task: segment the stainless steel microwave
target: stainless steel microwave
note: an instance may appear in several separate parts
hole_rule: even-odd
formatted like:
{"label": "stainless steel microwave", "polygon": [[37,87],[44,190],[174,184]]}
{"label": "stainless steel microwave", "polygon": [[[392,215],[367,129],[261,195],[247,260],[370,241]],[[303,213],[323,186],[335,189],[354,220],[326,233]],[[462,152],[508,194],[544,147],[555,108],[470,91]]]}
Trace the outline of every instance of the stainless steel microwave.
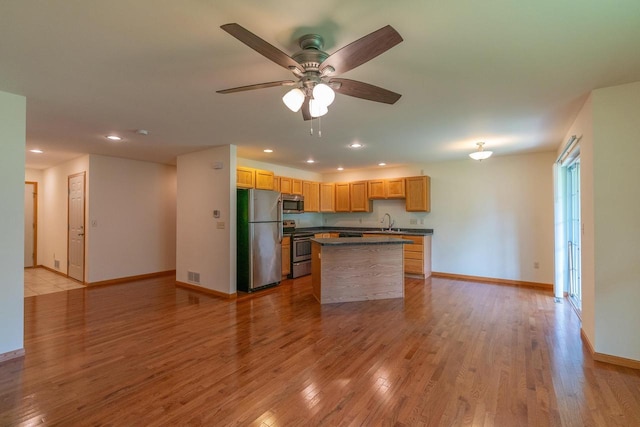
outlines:
{"label": "stainless steel microwave", "polygon": [[300,195],[282,194],[282,205],[283,213],[291,214],[292,213],[304,213],[304,196]]}

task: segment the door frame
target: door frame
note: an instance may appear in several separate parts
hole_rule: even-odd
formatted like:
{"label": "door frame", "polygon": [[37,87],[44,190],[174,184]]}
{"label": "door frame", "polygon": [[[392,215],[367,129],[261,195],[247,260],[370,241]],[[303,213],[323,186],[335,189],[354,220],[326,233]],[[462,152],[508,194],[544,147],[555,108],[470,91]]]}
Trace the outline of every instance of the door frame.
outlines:
{"label": "door frame", "polygon": [[38,223],[38,182],[34,181],[25,181],[25,185],[33,185],[34,196],[33,207],[33,254],[33,266],[34,268],[38,266],[37,257],[37,247]]}
{"label": "door frame", "polygon": [[71,188],[70,183],[71,179],[82,176],[83,195],[82,218],[83,229],[85,234],[82,236],[83,240],[82,255],[82,278],[81,282],[85,284],[86,258],[86,170],[75,174],[69,175],[67,189],[68,187],[67,214],[67,266],[66,273],[67,277],[72,278],[69,274],[70,266],[70,247],[71,243],[69,238],[70,224],[70,216]]}

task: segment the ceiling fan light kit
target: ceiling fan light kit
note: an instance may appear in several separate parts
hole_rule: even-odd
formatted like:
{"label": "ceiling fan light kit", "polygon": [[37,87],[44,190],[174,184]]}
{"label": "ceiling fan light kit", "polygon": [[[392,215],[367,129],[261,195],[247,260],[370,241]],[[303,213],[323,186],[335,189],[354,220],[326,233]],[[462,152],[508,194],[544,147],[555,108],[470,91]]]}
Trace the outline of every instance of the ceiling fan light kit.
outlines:
{"label": "ceiling fan light kit", "polygon": [[331,54],[322,51],[324,40],[319,34],[308,34],[299,38],[298,42],[301,50],[290,56],[265,41],[236,23],[221,25],[223,30],[270,60],[292,72],[298,81],[287,80],[244,86],[216,91],[223,94],[280,86],[298,86],[286,93],[282,99],[285,105],[294,112],[302,110],[303,120],[310,120],[328,113],[328,107],[334,101],[335,92],[371,101],[394,104],[402,95],[367,83],[333,77],[351,70],[378,56],[404,40],[395,29],[388,25],[355,41]]}
{"label": "ceiling fan light kit", "polygon": [[485,151],[483,147],[485,143],[483,142],[479,142],[475,144],[478,146],[478,150],[469,154],[470,158],[480,161],[484,160],[490,157],[493,153],[492,151]]}
{"label": "ceiling fan light kit", "polygon": [[285,94],[282,99],[284,103],[290,110],[294,112],[298,112],[302,106],[305,100],[305,95],[303,91],[298,88],[294,88]]}

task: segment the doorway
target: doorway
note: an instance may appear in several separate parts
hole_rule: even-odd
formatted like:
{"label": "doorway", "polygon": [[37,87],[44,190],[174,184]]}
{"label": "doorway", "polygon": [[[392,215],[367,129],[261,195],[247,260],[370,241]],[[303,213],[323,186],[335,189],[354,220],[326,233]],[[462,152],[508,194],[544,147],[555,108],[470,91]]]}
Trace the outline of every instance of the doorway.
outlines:
{"label": "doorway", "polygon": [[68,237],[67,276],[84,283],[85,251],[85,172],[68,176]]}
{"label": "doorway", "polygon": [[28,268],[37,266],[37,182],[26,181],[25,184],[24,211],[24,267]]}
{"label": "doorway", "polygon": [[567,238],[567,270],[569,275],[568,280],[568,293],[569,299],[574,305],[579,314],[582,308],[581,287],[581,216],[580,193],[580,158],[576,157],[566,168],[566,181],[567,185],[566,200],[567,206],[566,210]]}

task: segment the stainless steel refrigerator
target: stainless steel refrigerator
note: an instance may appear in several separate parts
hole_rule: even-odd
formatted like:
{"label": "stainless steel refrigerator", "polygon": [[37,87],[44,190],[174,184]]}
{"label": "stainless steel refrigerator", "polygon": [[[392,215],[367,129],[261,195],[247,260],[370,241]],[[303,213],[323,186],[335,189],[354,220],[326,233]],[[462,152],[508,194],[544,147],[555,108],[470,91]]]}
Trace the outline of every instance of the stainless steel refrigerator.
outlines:
{"label": "stainless steel refrigerator", "polygon": [[265,287],[279,284],[281,279],[282,206],[280,193],[275,191],[248,189],[237,189],[237,287],[239,291],[250,292]]}

